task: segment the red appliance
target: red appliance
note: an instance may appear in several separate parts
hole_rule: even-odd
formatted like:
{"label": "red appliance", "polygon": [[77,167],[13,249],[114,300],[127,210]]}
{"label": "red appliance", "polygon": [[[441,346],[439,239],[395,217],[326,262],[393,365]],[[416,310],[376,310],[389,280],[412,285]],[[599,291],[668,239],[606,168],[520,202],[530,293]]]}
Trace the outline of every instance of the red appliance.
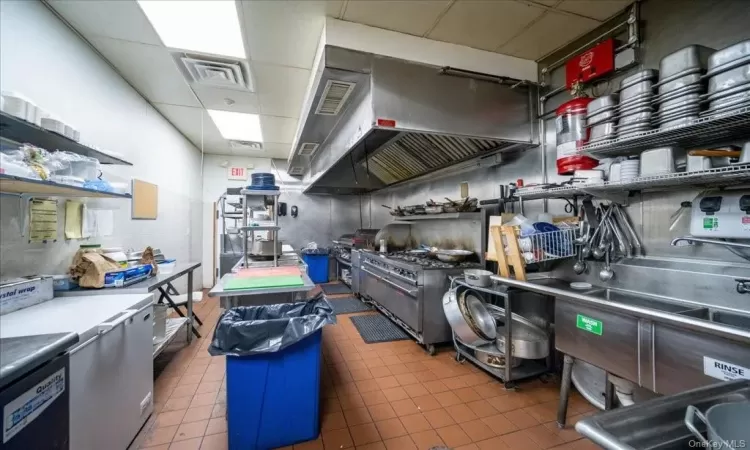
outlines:
{"label": "red appliance", "polygon": [[570,175],[576,170],[585,170],[592,169],[598,165],[598,161],[581,153],[577,150],[588,142],[589,136],[586,119],[587,111],[587,105],[594,99],[586,97],[579,97],[565,103],[557,108],[555,121],[556,125],[557,162],[558,174],[563,175]]}
{"label": "red appliance", "polygon": [[573,88],[575,84],[584,84],[593,79],[597,78],[614,71],[615,65],[615,54],[614,39],[608,39],[583,53],[569,60],[566,64],[566,87],[569,89]]}

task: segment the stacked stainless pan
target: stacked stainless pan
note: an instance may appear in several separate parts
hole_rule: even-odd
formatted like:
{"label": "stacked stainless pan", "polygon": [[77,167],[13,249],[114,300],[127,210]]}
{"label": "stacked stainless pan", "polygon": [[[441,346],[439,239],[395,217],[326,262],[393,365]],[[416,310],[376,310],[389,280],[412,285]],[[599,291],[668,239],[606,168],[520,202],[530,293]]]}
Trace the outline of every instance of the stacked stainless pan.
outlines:
{"label": "stacked stainless pan", "polygon": [[653,100],[658,109],[653,118],[653,123],[661,129],[683,126],[692,122],[698,118],[701,108],[700,103],[701,95],[705,93],[705,84],[703,80],[703,75],[707,68],[709,59],[715,50],[707,47],[696,45],[690,45],[668,55],[663,58],[660,63],[660,80],[654,87],[658,89],[658,96]]}
{"label": "stacked stainless pan", "polygon": [[600,97],[590,102],[587,106],[587,111],[586,122],[590,130],[589,139],[589,143],[616,138],[617,111],[618,97],[617,93],[604,96]]}
{"label": "stacked stainless pan", "polygon": [[746,40],[715,52],[708,58],[708,71],[703,78],[708,81],[708,93],[702,96],[702,103],[708,103],[708,109],[703,114],[708,115],[719,114],[733,111],[750,106],[750,40]]}
{"label": "stacked stainless pan", "polygon": [[654,81],[658,76],[657,70],[649,69],[645,69],[623,79],[620,84],[619,95],[620,101],[618,109],[619,121],[617,129],[617,138],[625,138],[638,134],[651,129],[651,117],[653,113],[653,108],[651,104],[653,99],[653,89]]}

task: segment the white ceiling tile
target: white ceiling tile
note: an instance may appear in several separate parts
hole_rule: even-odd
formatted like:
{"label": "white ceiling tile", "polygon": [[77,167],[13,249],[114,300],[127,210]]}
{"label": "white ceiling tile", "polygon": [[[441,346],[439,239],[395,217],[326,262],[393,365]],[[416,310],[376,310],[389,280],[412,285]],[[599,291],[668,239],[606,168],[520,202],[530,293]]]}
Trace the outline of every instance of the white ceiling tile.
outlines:
{"label": "white ceiling tile", "polygon": [[205,110],[199,107],[190,107],[157,103],[153,105],[181,132],[199,149],[203,148],[204,152],[209,153],[218,152],[221,154],[229,154],[229,146],[227,141],[223,138]]}
{"label": "white ceiling tile", "polygon": [[243,1],[241,10],[244,27],[245,45],[250,59],[254,61],[311,69],[312,64],[324,24],[327,5],[325,1],[291,0],[293,1]]}
{"label": "white ceiling tile", "polygon": [[576,38],[599,25],[595,20],[548,11],[545,15],[509,42],[498,49],[499,53],[536,60],[565,45]]}
{"label": "white ceiling tile", "polygon": [[286,144],[270,142],[263,142],[264,150],[259,151],[236,149],[232,149],[232,155],[242,156],[259,157],[274,158],[285,159],[288,157],[291,146],[290,144]]}
{"label": "white ceiling tile", "polygon": [[159,37],[135,0],[53,0],[48,3],[82,34],[86,37],[100,36],[155,45],[162,45]]}
{"label": "white ceiling tile", "polygon": [[260,107],[262,114],[298,118],[305,96],[311,70],[257,63],[253,65],[253,70],[256,76],[257,89],[260,99]]}
{"label": "white ceiling tile", "polygon": [[555,7],[557,9],[578,14],[584,16],[603,21],[619,12],[634,0],[566,0]]}
{"label": "white ceiling tile", "polygon": [[[208,109],[212,109],[232,111],[253,114],[260,114],[260,103],[257,94],[251,92],[194,85],[191,86],[193,90],[204,107]],[[231,105],[227,105],[227,98],[235,102]]]}
{"label": "white ceiling tile", "polygon": [[356,1],[350,1],[347,5],[343,20],[414,35],[423,36],[434,24],[440,15],[451,2],[447,0],[433,1],[413,0],[360,0]]}
{"label": "white ceiling tile", "polygon": [[289,144],[293,142],[295,136],[297,125],[297,119],[282,117],[263,115],[260,118],[264,142],[273,142]]}
{"label": "white ceiling tile", "polygon": [[428,34],[429,38],[485,50],[493,51],[499,46],[505,43],[546,11],[542,7],[511,0],[486,1],[482,0],[458,0],[442,18],[435,28]]}
{"label": "white ceiling tile", "polygon": [[90,40],[93,45],[117,68],[119,72],[147,98],[152,102],[188,106],[201,106],[167,50],[162,46],[155,46],[101,37],[97,37]]}

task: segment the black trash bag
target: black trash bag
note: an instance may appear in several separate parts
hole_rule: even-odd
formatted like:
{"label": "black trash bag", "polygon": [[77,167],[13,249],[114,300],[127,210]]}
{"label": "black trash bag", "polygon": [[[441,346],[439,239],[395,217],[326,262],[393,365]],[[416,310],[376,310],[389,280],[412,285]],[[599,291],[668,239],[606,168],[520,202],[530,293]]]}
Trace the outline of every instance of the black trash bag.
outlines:
{"label": "black trash bag", "polygon": [[238,356],[246,356],[280,351],[312,334],[327,324],[335,324],[336,320],[332,307],[322,292],[304,302],[256,306],[241,306],[226,310],[219,319],[208,351],[213,356],[223,355]]}

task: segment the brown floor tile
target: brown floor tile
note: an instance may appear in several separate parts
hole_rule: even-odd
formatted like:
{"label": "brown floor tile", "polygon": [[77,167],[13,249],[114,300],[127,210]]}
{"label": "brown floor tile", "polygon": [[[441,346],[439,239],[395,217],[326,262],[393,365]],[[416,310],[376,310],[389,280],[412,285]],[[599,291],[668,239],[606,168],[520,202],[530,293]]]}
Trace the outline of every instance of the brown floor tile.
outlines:
{"label": "brown floor tile", "polygon": [[471,402],[467,403],[467,405],[479,418],[488,417],[497,414],[498,412],[490,403],[485,400],[478,400]]}
{"label": "brown floor tile", "polygon": [[468,387],[456,389],[452,391],[465,403],[468,403],[484,399],[483,397],[476,392],[474,388]]}
{"label": "brown floor tile", "polygon": [[529,428],[534,426],[539,425],[539,421],[527,413],[523,410],[519,409],[520,410],[516,410],[504,413],[506,418],[520,429]]}
{"label": "brown floor tile", "polygon": [[214,381],[212,382],[200,382],[195,394],[217,392],[221,389],[221,381]]}
{"label": "brown floor tile", "polygon": [[396,375],[403,374],[412,373],[412,369],[411,371],[404,363],[397,363],[399,364],[388,365],[387,367],[392,375]]}
{"label": "brown floor tile", "polygon": [[411,440],[415,443],[418,450],[428,450],[434,447],[439,446],[443,446],[444,443],[438,434],[435,430],[429,430],[417,433],[410,434]]}
{"label": "brown floor tile", "polygon": [[303,443],[296,444],[293,446],[294,450],[324,450],[322,435],[317,438],[318,439],[308,441]]}
{"label": "brown floor tile", "polygon": [[449,391],[448,387],[440,380],[431,381],[423,382],[423,385],[432,395]]}
{"label": "brown floor tile", "polygon": [[366,407],[360,407],[362,408],[357,408],[345,410],[344,415],[347,423],[349,427],[366,423],[369,423],[373,421]]}
{"label": "brown floor tile", "polygon": [[205,371],[205,368],[203,371],[196,373],[190,373],[186,372],[186,374],[181,377],[179,384],[180,385],[199,384],[201,381]]}
{"label": "brown floor tile", "polygon": [[330,430],[346,428],[347,424],[343,412],[334,412],[332,413],[323,413],[321,421],[321,430],[325,431]]}
{"label": "brown floor tile", "polygon": [[460,424],[461,427],[467,435],[471,438],[473,442],[476,442],[488,439],[495,436],[497,434],[482,421],[477,419],[472,421],[465,422]]}
{"label": "brown floor tile", "polygon": [[352,370],[350,371],[352,378],[355,382],[374,378],[372,374],[371,374],[370,370],[365,368],[366,369],[362,369]]}
{"label": "brown floor tile", "polygon": [[411,399],[405,399],[392,402],[391,401],[391,405],[397,416],[403,416],[413,414],[420,412],[415,402]]}
{"label": "brown floor tile", "polygon": [[339,449],[353,447],[353,443],[348,429],[343,429],[339,430],[331,430],[322,432],[324,447],[327,450],[337,450]]}
{"label": "brown floor tile", "polygon": [[157,415],[155,423],[155,428],[160,428],[168,426],[178,425],[181,423],[184,416],[187,410],[177,410],[173,411],[163,412]]}
{"label": "brown floor tile", "polygon": [[376,380],[371,378],[371,379],[356,381],[355,383],[358,390],[360,394],[365,394],[363,393],[381,390],[379,385]]}
{"label": "brown floor tile", "polygon": [[170,398],[191,397],[196,393],[199,384],[198,382],[191,384],[181,384],[176,387],[172,392]]}
{"label": "brown floor tile", "polygon": [[455,424],[455,422],[451,416],[445,410],[441,408],[436,410],[425,412],[423,414],[425,418],[430,424],[435,429]]}
{"label": "brown floor tile", "polygon": [[208,420],[195,421],[197,422],[184,423],[180,425],[173,439],[175,441],[190,439],[198,437],[202,437],[205,433],[208,424]]}
{"label": "brown floor tile", "polygon": [[386,403],[382,404],[370,406],[368,408],[370,415],[375,422],[393,418],[397,417],[396,413],[390,404]]}
{"label": "brown floor tile", "polygon": [[395,387],[382,390],[383,393],[390,402],[392,402],[405,399],[410,398],[404,388],[399,386],[400,387]]}
{"label": "brown floor tile", "polygon": [[215,393],[196,394],[193,398],[190,404],[190,408],[201,406],[213,405],[217,402],[218,392],[213,392]]}
{"label": "brown floor tile", "polygon": [[362,446],[358,446],[357,445],[356,450],[386,450],[385,444],[381,441],[377,442],[376,442],[369,444],[367,444]]}
{"label": "brown floor tile", "polygon": [[198,438],[193,438],[180,441],[174,442],[169,446],[169,450],[200,450],[203,439],[202,437],[196,437]]}
{"label": "brown floor tile", "polygon": [[480,450],[476,443],[470,443],[472,444],[463,445],[455,448],[454,450]]}
{"label": "brown floor tile", "polygon": [[564,444],[567,442],[551,431],[543,425],[539,425],[534,427],[533,427],[528,430],[532,440],[542,448],[548,448]]}
{"label": "brown floor tile", "polygon": [[394,375],[390,369],[386,366],[378,366],[376,367],[372,367],[368,369],[371,373],[374,378],[380,378]]}
{"label": "brown floor tile", "polygon": [[227,433],[220,433],[204,437],[201,445],[200,450],[228,450],[228,437]]}
{"label": "brown floor tile", "polygon": [[360,394],[353,394],[339,397],[339,401],[341,405],[341,409],[345,411],[350,409],[361,408],[365,406],[364,402]]}
{"label": "brown floor tile", "polygon": [[474,413],[467,405],[463,404],[458,404],[454,405],[445,407],[446,410],[451,417],[458,423],[469,422],[467,421],[477,420],[478,418]]}
{"label": "brown floor tile", "polygon": [[383,442],[387,450],[417,450],[419,449],[409,435],[405,435],[407,436],[402,436],[385,440]]}
{"label": "brown floor tile", "polygon": [[368,407],[390,402],[385,395],[380,389],[375,391],[367,392],[361,394],[364,404]]}
{"label": "brown floor tile", "polygon": [[457,376],[457,377],[446,378],[441,380],[449,389],[454,391],[459,389],[468,387],[465,381],[461,380],[461,378]]}
{"label": "brown floor tile", "polygon": [[379,433],[383,440],[385,440],[404,435],[408,434],[407,431],[400,420],[397,418],[393,418],[385,420],[376,422],[375,424]]}
{"label": "brown floor tile", "polygon": [[542,448],[531,438],[530,430],[521,430],[500,436],[509,448],[514,449],[537,450]]}
{"label": "brown floor tile", "polygon": [[140,450],[168,450],[170,445],[171,444],[163,444],[159,445],[146,447],[140,447]]}
{"label": "brown floor tile", "polygon": [[492,383],[487,383],[472,387],[483,399],[492,398],[505,395],[508,393],[502,385],[493,381]]}
{"label": "brown floor tile", "polygon": [[420,396],[413,398],[413,400],[421,412],[425,412],[434,410],[442,408],[439,402],[433,396],[428,394],[429,395]]}
{"label": "brown floor tile", "polygon": [[542,403],[524,408],[525,412],[535,418],[539,423],[543,423],[551,421],[556,420],[557,413],[557,409],[558,401],[554,399],[554,401]]}
{"label": "brown floor tile", "polygon": [[179,426],[178,425],[174,425],[161,428],[153,428],[146,436],[145,440],[143,444],[144,447],[154,446],[162,444],[167,444],[171,442]]}
{"label": "brown floor tile", "polygon": [[209,419],[213,410],[213,405],[206,406],[202,406],[193,408],[189,408],[186,412],[182,420],[182,423],[194,422],[196,421]]}
{"label": "brown floor tile", "polygon": [[356,370],[369,370],[362,359],[357,361],[349,361],[345,363],[344,367],[346,367],[349,371]]}
{"label": "brown floor tile", "polygon": [[431,425],[429,423],[426,419],[423,414],[419,413],[414,415],[403,416],[399,418],[409,434],[415,433],[432,429]]}
{"label": "brown floor tile", "polygon": [[411,398],[429,394],[429,392],[422,384],[416,383],[418,384],[412,384],[403,386],[404,389]]}
{"label": "brown floor tile", "polygon": [[384,390],[400,386],[400,384],[396,377],[391,375],[379,378],[376,378],[378,385]]}
{"label": "brown floor tile", "polygon": [[429,369],[428,367],[424,365],[424,363],[417,361],[415,362],[411,362],[405,363],[405,366],[409,371],[414,372],[421,372]]}
{"label": "brown floor tile", "polygon": [[451,425],[446,427],[438,428],[435,430],[447,447],[453,448],[471,443],[472,440],[459,425]]}
{"label": "brown floor tile", "polygon": [[374,423],[367,423],[350,427],[349,431],[355,446],[363,445],[380,441],[381,437],[379,433],[379,430]]}
{"label": "brown floor tile", "polygon": [[518,430],[518,427],[509,420],[507,418],[504,414],[501,413],[480,419],[498,435],[501,435],[516,431]]}
{"label": "brown floor tile", "polygon": [[502,450],[509,449],[508,445],[500,436],[492,438],[482,441],[476,442],[477,447],[481,450]]}
{"label": "brown floor tile", "polygon": [[554,422],[549,422],[543,425],[552,433],[561,438],[565,442],[571,442],[581,438],[582,436],[574,429],[574,425],[569,424],[563,429],[559,428],[556,421],[552,421]]}
{"label": "brown floor tile", "polygon": [[462,403],[461,399],[456,395],[452,392],[448,391],[446,392],[442,392],[433,394],[436,400],[444,407],[460,404]]}
{"label": "brown floor tile", "polygon": [[425,370],[421,371],[413,372],[414,374],[423,384],[430,381],[435,381],[439,379],[435,374],[435,373],[429,370]]}
{"label": "brown floor tile", "polygon": [[396,378],[402,387],[403,386],[418,384],[420,383],[419,381],[414,374],[410,373],[406,373],[408,374],[403,374],[395,375]]}
{"label": "brown floor tile", "polygon": [[379,357],[373,357],[375,358],[371,358],[364,360],[367,367],[371,369],[375,367],[385,366],[385,364],[381,358]]}
{"label": "brown floor tile", "polygon": [[390,355],[388,356],[381,356],[381,358],[386,366],[388,366],[396,364],[402,364],[398,356],[394,355]]}
{"label": "brown floor tile", "polygon": [[188,408],[192,398],[191,396],[185,396],[187,397],[171,398],[167,401],[161,411],[164,412],[180,410],[185,410]]}
{"label": "brown floor tile", "polygon": [[216,404],[215,406],[214,404],[212,411],[211,418],[225,417],[226,415],[226,404]]}
{"label": "brown floor tile", "polygon": [[227,433],[227,422],[225,418],[216,418],[214,419],[210,419],[205,432],[205,436],[212,435],[222,433]]}

